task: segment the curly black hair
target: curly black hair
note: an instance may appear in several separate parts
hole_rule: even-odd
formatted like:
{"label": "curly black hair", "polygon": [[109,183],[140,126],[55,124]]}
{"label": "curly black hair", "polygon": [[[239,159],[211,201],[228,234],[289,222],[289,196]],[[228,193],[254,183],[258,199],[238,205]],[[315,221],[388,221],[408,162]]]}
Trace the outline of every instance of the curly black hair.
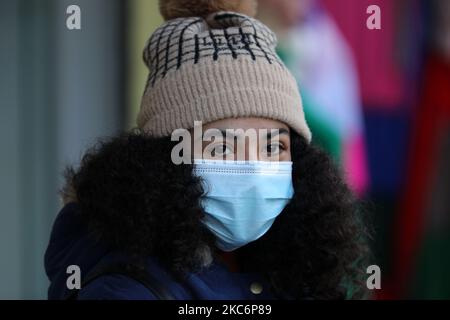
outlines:
{"label": "curly black hair", "polygon": [[[80,214],[94,233],[114,250],[119,250],[135,257],[156,256],[168,270],[179,276],[204,267],[207,254],[215,255],[214,237],[201,222],[204,213],[199,202],[203,191],[200,179],[192,175],[192,164],[174,165],[170,157],[172,148],[175,144],[169,137],[156,138],[134,131],[100,142],[84,155],[79,169],[68,168],[66,172],[67,183],[74,189]],[[370,237],[363,212],[341,177],[338,169],[329,156],[318,148],[307,143],[304,138],[295,133],[291,133],[294,197],[264,236],[236,251],[242,269],[257,271],[266,276],[276,296],[286,299],[328,299],[363,298],[366,292],[364,278],[370,255],[368,241]]]}

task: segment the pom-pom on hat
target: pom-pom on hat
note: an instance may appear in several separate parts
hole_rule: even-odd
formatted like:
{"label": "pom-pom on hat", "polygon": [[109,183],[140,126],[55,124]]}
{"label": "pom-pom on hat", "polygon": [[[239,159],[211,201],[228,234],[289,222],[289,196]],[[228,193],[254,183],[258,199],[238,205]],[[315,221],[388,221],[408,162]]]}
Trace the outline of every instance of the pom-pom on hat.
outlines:
{"label": "pom-pom on hat", "polygon": [[201,17],[205,18],[210,14],[221,11],[229,11],[236,12],[253,17],[256,15],[257,7],[257,0],[160,0],[159,5],[161,14],[165,20],[169,20],[182,17]]}
{"label": "pom-pom on hat", "polygon": [[220,0],[160,0],[160,9],[163,16],[168,20],[153,33],[148,41],[143,54],[144,60],[150,71],[137,120],[138,125],[144,132],[155,137],[170,136],[174,130],[179,128],[192,129],[196,120],[205,123],[227,118],[250,117],[258,117],[278,120],[286,124],[310,141],[311,133],[305,120],[301,99],[296,81],[277,55],[275,51],[277,41],[274,33],[264,24],[250,16],[256,13],[255,1],[241,0],[224,1]]}

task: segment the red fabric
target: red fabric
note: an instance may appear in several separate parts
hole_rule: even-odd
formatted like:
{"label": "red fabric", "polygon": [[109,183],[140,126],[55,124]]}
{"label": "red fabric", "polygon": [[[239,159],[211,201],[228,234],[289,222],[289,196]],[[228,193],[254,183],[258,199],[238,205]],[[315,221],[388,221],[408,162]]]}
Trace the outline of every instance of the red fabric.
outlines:
{"label": "red fabric", "polygon": [[434,170],[439,151],[440,133],[450,126],[450,64],[437,56],[431,56],[428,60],[425,68],[423,93],[416,119],[416,129],[413,137],[407,185],[399,216],[395,228],[394,237],[394,270],[388,292],[385,290],[381,297],[403,298],[408,288],[408,282],[413,275],[414,265],[426,225],[426,200],[427,190],[433,182],[431,179],[434,175]]}
{"label": "red fabric", "polygon": [[[397,14],[395,5],[398,5],[398,1],[386,0],[321,0],[322,4],[335,20],[353,50],[357,64],[360,80],[361,92],[363,103],[366,106],[389,109],[402,106],[406,96],[406,85],[404,73],[400,65],[400,57],[396,52],[398,48],[396,18]],[[370,15],[365,12],[370,5],[378,5],[381,10],[381,30],[369,30],[366,26],[366,21]]]}

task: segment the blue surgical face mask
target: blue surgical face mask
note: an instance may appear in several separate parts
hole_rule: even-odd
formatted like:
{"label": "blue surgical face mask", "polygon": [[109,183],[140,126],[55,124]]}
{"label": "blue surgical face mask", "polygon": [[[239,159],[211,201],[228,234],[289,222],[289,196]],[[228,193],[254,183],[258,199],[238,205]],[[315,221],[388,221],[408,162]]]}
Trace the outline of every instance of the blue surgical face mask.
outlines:
{"label": "blue surgical face mask", "polygon": [[256,240],[265,234],[272,225],[275,219],[282,211],[294,195],[292,180],[292,162],[240,161],[204,160],[194,160],[194,174],[202,178],[205,193],[202,197],[202,205],[206,214],[203,222],[216,237],[218,248],[224,251],[232,251],[251,242]]}

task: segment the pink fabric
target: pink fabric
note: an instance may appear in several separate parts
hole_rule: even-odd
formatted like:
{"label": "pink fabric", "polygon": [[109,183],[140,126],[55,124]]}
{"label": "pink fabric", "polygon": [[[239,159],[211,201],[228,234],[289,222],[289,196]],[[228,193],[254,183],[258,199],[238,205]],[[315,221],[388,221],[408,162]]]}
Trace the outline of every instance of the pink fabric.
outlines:
{"label": "pink fabric", "polygon": [[363,135],[359,134],[349,138],[344,142],[343,151],[343,159],[344,167],[347,173],[347,181],[352,190],[359,196],[363,196],[367,189],[369,184],[369,180],[365,146],[364,139]]}
{"label": "pink fabric", "polygon": [[[406,84],[400,68],[400,61],[396,61],[396,6],[401,2],[389,0],[321,0],[322,5],[334,18],[353,50],[355,56],[360,77],[361,92],[363,104],[367,106],[376,106],[380,108],[393,108],[401,105],[405,98]],[[378,5],[381,10],[381,30],[369,30],[366,26],[367,17],[371,16],[365,12],[370,5]]]}

